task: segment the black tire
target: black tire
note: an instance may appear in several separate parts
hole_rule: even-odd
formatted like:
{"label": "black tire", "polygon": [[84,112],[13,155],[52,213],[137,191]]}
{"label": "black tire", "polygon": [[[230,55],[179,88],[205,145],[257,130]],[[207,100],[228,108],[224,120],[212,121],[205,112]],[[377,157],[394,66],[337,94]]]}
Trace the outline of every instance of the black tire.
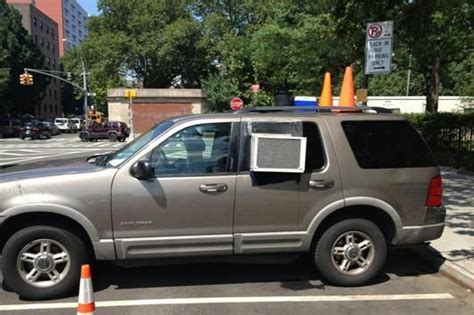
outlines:
{"label": "black tire", "polygon": [[20,136],[21,140],[25,140],[26,136],[25,138],[25,135],[22,135]]}
{"label": "black tire", "polygon": [[[2,269],[4,277],[5,284],[20,295],[21,298],[34,300],[49,299],[67,296],[73,293],[77,292],[81,265],[88,262],[89,258],[85,244],[78,236],[64,229],[48,226],[32,226],[23,229],[12,235],[5,244],[3,251]],[[50,287],[42,288],[36,287],[26,282],[21,275],[17,267],[18,256],[22,250],[24,248],[36,240],[41,240],[43,239],[52,240],[62,245],[67,251],[69,255],[69,271],[64,274],[64,278],[58,283]]]}
{"label": "black tire", "polygon": [[108,135],[108,139],[110,142],[114,142],[117,141],[117,134],[113,133],[109,133]]}
{"label": "black tire", "polygon": [[46,135],[46,137],[47,139],[51,139],[52,135],[51,137],[51,133],[48,132]]}
{"label": "black tire", "polygon": [[90,141],[90,138],[89,134],[85,133],[81,133],[79,136],[82,142],[86,142]]}
{"label": "black tire", "polygon": [[124,137],[122,137],[117,140],[120,142],[125,142],[126,138]]}
{"label": "black tire", "polygon": [[[324,231],[317,243],[314,250],[314,262],[321,276],[327,283],[339,286],[359,286],[367,284],[375,278],[382,270],[386,261],[387,249],[386,241],[383,234],[376,224],[366,219],[348,219],[335,224]],[[337,246],[337,241],[342,242],[346,240],[343,236],[353,232],[363,238],[363,234],[371,240],[372,247],[366,250],[373,250],[373,255],[366,257],[366,261],[370,262],[367,267],[362,267],[356,262],[350,262],[350,266],[356,269],[345,272],[339,268],[343,264],[342,260],[346,258],[345,254],[340,256],[333,254],[333,246]],[[363,256],[369,252],[361,252]],[[355,272],[352,274],[348,273]]]}

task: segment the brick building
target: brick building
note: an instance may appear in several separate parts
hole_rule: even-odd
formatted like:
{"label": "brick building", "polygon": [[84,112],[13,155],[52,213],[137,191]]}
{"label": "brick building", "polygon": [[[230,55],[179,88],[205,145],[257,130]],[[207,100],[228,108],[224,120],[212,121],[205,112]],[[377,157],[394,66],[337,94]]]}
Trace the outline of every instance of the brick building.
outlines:
{"label": "brick building", "polygon": [[87,37],[88,33],[86,24],[88,17],[87,12],[78,4],[76,0],[30,0],[36,7],[49,16],[58,24],[59,32],[58,40],[59,54],[62,57],[67,49],[79,46],[82,41]]}
{"label": "brick building", "polygon": [[[37,8],[32,0],[8,0],[7,2],[20,12],[22,16],[22,22],[23,26],[31,36],[44,57],[44,61],[43,68],[51,70],[59,70],[58,28],[57,23]],[[61,85],[59,80],[52,79],[44,91],[45,95],[41,103],[35,107],[35,116],[42,118],[53,118],[62,115],[63,110],[61,103]]]}

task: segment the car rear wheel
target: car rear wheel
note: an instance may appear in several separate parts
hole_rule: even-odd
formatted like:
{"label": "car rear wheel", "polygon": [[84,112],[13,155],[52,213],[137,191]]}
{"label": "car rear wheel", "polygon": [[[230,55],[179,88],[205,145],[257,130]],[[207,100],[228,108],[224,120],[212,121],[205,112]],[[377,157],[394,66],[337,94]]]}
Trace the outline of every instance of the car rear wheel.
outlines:
{"label": "car rear wheel", "polygon": [[342,286],[357,286],[366,284],[375,278],[381,271],[385,263],[387,250],[386,243],[384,236],[378,227],[371,221],[364,219],[348,219],[335,224],[324,231],[316,245],[314,253],[314,259],[316,266],[319,271],[321,276],[330,284]]}
{"label": "car rear wheel", "polygon": [[111,142],[113,142],[117,141],[117,135],[114,133],[110,133],[108,136],[108,140]]}
{"label": "car rear wheel", "polygon": [[86,133],[81,133],[80,136],[79,136],[82,142],[88,142],[90,139],[89,135]]}
{"label": "car rear wheel", "polygon": [[23,298],[30,299],[50,299],[68,295],[76,290],[80,274],[80,266],[88,260],[86,247],[83,241],[74,234],[64,229],[48,226],[33,226],[22,229],[9,238],[4,247],[2,264],[5,283]]}

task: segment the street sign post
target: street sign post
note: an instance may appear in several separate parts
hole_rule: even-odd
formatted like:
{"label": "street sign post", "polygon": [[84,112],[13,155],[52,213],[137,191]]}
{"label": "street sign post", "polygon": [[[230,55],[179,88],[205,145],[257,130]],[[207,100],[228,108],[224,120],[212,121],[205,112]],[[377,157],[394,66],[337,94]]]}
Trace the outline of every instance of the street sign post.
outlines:
{"label": "street sign post", "polygon": [[392,44],[393,36],[393,21],[384,21],[382,22],[372,22],[367,24],[366,34],[365,63],[365,74],[387,74],[391,72],[391,65],[393,42]]}
{"label": "street sign post", "polygon": [[242,99],[241,99],[238,97],[233,97],[230,102],[230,106],[233,111],[236,111],[242,109],[244,104]]}
{"label": "street sign post", "polygon": [[132,109],[133,102],[133,98],[136,97],[137,97],[137,89],[126,89],[124,95],[126,97],[129,99],[129,105],[128,109],[129,117],[130,137],[132,139],[134,139],[133,122],[133,107]]}

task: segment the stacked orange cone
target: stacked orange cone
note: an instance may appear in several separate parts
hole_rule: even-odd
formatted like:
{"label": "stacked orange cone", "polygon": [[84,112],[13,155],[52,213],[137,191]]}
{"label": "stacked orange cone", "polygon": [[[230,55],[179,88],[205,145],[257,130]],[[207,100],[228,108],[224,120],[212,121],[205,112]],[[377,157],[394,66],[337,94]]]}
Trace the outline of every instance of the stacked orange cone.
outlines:
{"label": "stacked orange cone", "polygon": [[342,85],[341,92],[339,100],[339,106],[355,106],[354,89],[353,77],[352,72],[352,67],[351,66],[347,67],[346,67]]}
{"label": "stacked orange cone", "polygon": [[319,107],[332,106],[333,104],[332,92],[331,87],[331,74],[328,72],[326,72],[324,78],[323,86],[319,102]]}
{"label": "stacked orange cone", "polygon": [[82,265],[81,270],[81,275],[79,291],[79,298],[77,310],[77,315],[93,315],[95,312],[95,304],[91,273],[90,267],[87,263],[86,265]]}

